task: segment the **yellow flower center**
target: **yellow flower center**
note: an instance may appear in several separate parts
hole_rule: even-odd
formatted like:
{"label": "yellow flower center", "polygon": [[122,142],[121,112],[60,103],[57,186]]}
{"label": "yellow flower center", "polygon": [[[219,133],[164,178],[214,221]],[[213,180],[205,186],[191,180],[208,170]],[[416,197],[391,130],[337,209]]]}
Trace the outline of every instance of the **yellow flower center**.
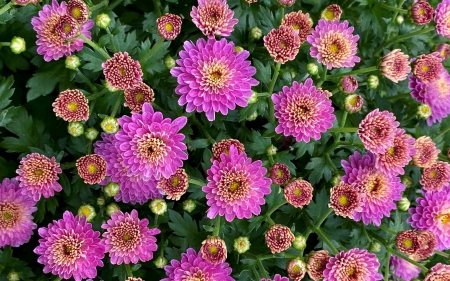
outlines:
{"label": "yellow flower center", "polygon": [[283,176],[283,171],[281,170],[277,170],[276,174],[277,178],[281,179]]}
{"label": "yellow flower center", "polygon": [[165,28],[167,32],[173,32],[174,28],[174,26],[170,23],[166,23]]}
{"label": "yellow flower center", "polygon": [[67,105],[67,109],[72,112],[75,112],[78,108],[78,104],[74,102],[69,102]]}
{"label": "yellow flower center", "polygon": [[72,28],[70,24],[69,23],[65,23],[63,26],[63,29],[65,33],[70,33],[72,30]]}
{"label": "yellow flower center", "polygon": [[357,97],[355,96],[352,98],[348,100],[350,101],[348,101],[350,105],[354,107],[355,106],[357,105]]}
{"label": "yellow flower center", "polygon": [[424,72],[427,72],[429,70],[429,66],[425,65],[423,65],[421,69],[423,73]]}
{"label": "yellow flower center", "polygon": [[44,173],[44,171],[39,169],[38,169],[34,171],[34,174],[37,175],[43,175]]}
{"label": "yellow flower center", "polygon": [[88,208],[82,208],[81,213],[84,214],[82,215],[87,217],[90,216],[91,212],[92,211]]}
{"label": "yellow flower center", "polygon": [[300,188],[298,188],[294,190],[294,194],[297,196],[299,196],[303,193],[302,192]]}
{"label": "yellow flower center", "polygon": [[348,197],[345,195],[341,195],[339,198],[339,204],[342,206],[346,206],[348,203]]}
{"label": "yellow flower center", "polygon": [[442,224],[446,225],[450,223],[450,213],[445,213],[447,214],[441,214],[436,217],[436,218],[440,220]]}
{"label": "yellow flower center", "polygon": [[233,192],[237,190],[241,185],[241,183],[239,182],[234,181],[230,186],[230,190]]}
{"label": "yellow flower center", "polygon": [[354,274],[355,274],[356,269],[355,268],[351,268],[350,270],[349,268],[348,275],[351,276]]}
{"label": "yellow flower center", "polygon": [[90,173],[92,174],[97,172],[98,168],[96,165],[92,164],[88,164],[87,168],[88,168],[89,173]]}
{"label": "yellow flower center", "polygon": [[142,93],[137,93],[135,96],[135,101],[137,102],[141,102],[144,98],[144,94]]}
{"label": "yellow flower center", "polygon": [[124,68],[122,67],[121,66],[118,70],[121,76],[124,77],[126,76],[126,72]]}
{"label": "yellow flower center", "polygon": [[294,265],[292,269],[292,273],[295,275],[300,273],[302,272],[302,268],[298,265],[296,265],[298,264]]}
{"label": "yellow flower center", "polygon": [[177,177],[175,176],[172,181],[172,186],[175,187],[178,185],[180,180],[179,177]]}
{"label": "yellow flower center", "polygon": [[424,9],[422,8],[421,7],[418,11],[419,15],[424,15],[425,13]]}
{"label": "yellow flower center", "polygon": [[300,26],[298,24],[294,24],[292,27],[293,29],[298,30],[300,29]]}
{"label": "yellow flower center", "polygon": [[388,149],[388,153],[391,155],[393,155],[395,152],[395,147],[392,147]]}
{"label": "yellow flower center", "polygon": [[338,46],[335,44],[331,44],[329,49],[331,53],[332,52],[333,53],[337,53],[339,50]]}
{"label": "yellow flower center", "polygon": [[74,7],[72,10],[72,17],[76,19],[79,19],[82,15],[81,9],[78,7]]}
{"label": "yellow flower center", "polygon": [[64,245],[63,248],[64,254],[69,255],[71,254],[72,249],[73,248],[67,245]]}
{"label": "yellow flower center", "polygon": [[335,16],[334,12],[330,10],[326,10],[328,11],[325,11],[324,16],[327,20],[334,20]]}
{"label": "yellow flower center", "polygon": [[128,241],[132,238],[131,235],[127,234],[124,234],[123,236],[123,240],[126,241]]}
{"label": "yellow flower center", "polygon": [[281,42],[280,44],[281,48],[285,48],[287,46],[286,42]]}
{"label": "yellow flower center", "polygon": [[111,131],[113,129],[113,125],[111,124],[107,124],[105,127],[107,131]]}
{"label": "yellow flower center", "polygon": [[7,220],[10,220],[12,217],[12,215],[6,212],[4,213],[3,214],[3,218]]}
{"label": "yellow flower center", "polygon": [[429,175],[431,178],[435,178],[437,176],[437,172],[435,171],[431,171],[429,174]]}
{"label": "yellow flower center", "polygon": [[209,246],[208,249],[209,253],[213,254],[217,254],[218,252],[218,247],[214,246]]}
{"label": "yellow flower center", "polygon": [[429,113],[430,109],[429,107],[424,106],[422,107],[421,108],[422,113],[426,113],[424,114]]}
{"label": "yellow flower center", "polygon": [[413,246],[413,243],[411,239],[406,239],[402,241],[402,243],[405,247],[409,249],[410,248]]}

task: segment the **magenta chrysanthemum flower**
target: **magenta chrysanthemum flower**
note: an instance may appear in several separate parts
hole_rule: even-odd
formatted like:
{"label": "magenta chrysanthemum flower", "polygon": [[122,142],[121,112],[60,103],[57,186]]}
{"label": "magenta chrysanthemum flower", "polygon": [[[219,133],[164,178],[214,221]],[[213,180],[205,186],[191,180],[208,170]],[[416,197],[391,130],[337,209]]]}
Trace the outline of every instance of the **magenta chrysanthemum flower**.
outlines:
{"label": "magenta chrysanthemum flower", "polygon": [[80,24],[74,19],[74,23],[71,21],[72,17],[68,14],[66,2],[62,2],[59,4],[56,0],[52,0],[52,5],[44,5],[43,9],[39,12],[39,17],[33,17],[31,21],[33,28],[37,33],[37,37],[36,46],[38,44],[37,53],[44,56],[45,61],[57,60],[64,56],[70,56],[73,51],[82,51],[84,41],[76,37],[81,33],[84,36],[89,39],[91,38],[90,30],[94,24],[93,20],[88,20],[87,22]]}
{"label": "magenta chrysanthemum flower", "polygon": [[425,193],[423,198],[418,198],[416,201],[418,206],[408,209],[411,216],[407,221],[413,228],[421,230],[427,230],[435,234],[437,241],[437,250],[441,250],[450,249],[450,188],[446,187],[445,189],[439,192]]}
{"label": "magenta chrysanthemum flower", "polygon": [[422,136],[415,140],[414,146],[417,152],[412,156],[413,163],[418,167],[425,168],[432,166],[436,161],[440,152],[440,150],[436,148],[435,144],[431,138],[426,136]]}
{"label": "magenta chrysanthemum flower", "polygon": [[276,163],[271,167],[270,172],[270,179],[272,180],[273,184],[281,185],[285,183],[289,180],[291,176],[290,172],[288,168],[285,164],[280,163]]}
{"label": "magenta chrysanthemum flower", "polygon": [[100,183],[105,178],[106,174],[107,164],[103,157],[99,155],[95,154],[90,154],[80,158],[76,161],[76,165],[79,176],[83,179],[86,184],[91,184],[91,185]]}
{"label": "magenta chrysanthemum flower", "polygon": [[23,194],[31,196],[36,201],[40,200],[41,195],[47,198],[53,196],[55,191],[58,192],[62,190],[61,185],[57,182],[58,178],[58,174],[62,173],[59,163],[56,162],[55,157],[49,158],[43,155],[36,153],[32,153],[21,159],[19,167],[15,172],[19,175],[15,178],[19,181]]}
{"label": "magenta chrysanthemum flower", "polygon": [[328,6],[321,12],[321,18],[325,20],[332,20],[330,21],[336,20],[340,20],[340,18],[342,14],[342,10],[340,6],[336,4],[332,4]]}
{"label": "magenta chrysanthemum flower", "polygon": [[159,189],[165,193],[167,199],[171,199],[176,201],[180,199],[182,195],[186,193],[189,185],[189,181],[188,176],[186,172],[183,168],[178,168],[175,174],[169,177],[168,179],[162,178],[158,181],[157,186]]}
{"label": "magenta chrysanthemum flower", "polygon": [[147,102],[147,103],[151,103],[155,100],[154,93],[153,89],[152,89],[147,85],[144,83],[142,83],[137,86],[130,89],[128,89],[124,91],[124,95],[125,101],[124,106],[128,107],[133,112],[141,112],[143,104]]}
{"label": "magenta chrysanthemum flower", "polygon": [[336,118],[333,113],[334,109],[330,100],[323,95],[313,84],[313,80],[309,78],[303,83],[305,84],[294,81],[291,88],[284,86],[281,92],[272,95],[272,99],[275,109],[275,116],[280,124],[275,128],[275,132],[279,134],[282,133],[286,136],[291,136],[295,137],[297,141],[309,142],[311,138],[319,140],[322,133],[326,131],[333,126],[333,122]]}
{"label": "magenta chrysanthemum flower", "polygon": [[411,17],[415,23],[419,25],[423,25],[429,23],[433,18],[434,13],[434,9],[432,7],[428,2],[423,0],[420,0],[416,2],[411,6]]}
{"label": "magenta chrysanthemum flower", "polygon": [[172,120],[168,118],[164,119],[161,112],[155,112],[150,104],[144,103],[142,110],[142,114],[137,113],[133,113],[131,117],[125,115],[117,120],[122,128],[115,136],[118,141],[116,145],[123,160],[124,166],[129,168],[127,174],[130,176],[141,174],[144,178],[158,180],[162,177],[167,178],[176,173],[177,168],[182,167],[183,163],[182,160],[187,160],[186,146],[182,141],[186,137],[178,132],[186,125],[187,118],[183,116]]}
{"label": "magenta chrysanthemum flower", "polygon": [[274,59],[274,61],[284,64],[288,61],[294,60],[299,51],[301,43],[300,35],[299,34],[299,30],[294,29],[292,26],[281,25],[278,29],[273,29],[263,38],[264,42],[264,45],[269,53]]}
{"label": "magenta chrysanthemum flower", "polygon": [[22,191],[18,183],[15,179],[4,178],[0,185],[0,248],[9,245],[13,247],[18,247],[23,244],[28,242],[33,234],[33,230],[38,226],[33,221],[32,213],[36,211],[35,201],[27,195],[22,194]]}
{"label": "magenta chrysanthemum flower", "polygon": [[386,152],[389,148],[393,146],[394,142],[395,135],[396,129],[400,123],[396,121],[395,116],[391,112],[385,111],[380,112],[378,108],[368,114],[361,122],[359,126],[358,133],[359,137],[363,143],[365,148],[370,151],[374,153],[382,153]]}
{"label": "magenta chrysanthemum flower", "polygon": [[429,167],[423,169],[421,178],[420,183],[423,187],[424,191],[431,192],[441,191],[444,187],[449,186],[450,178],[450,164],[442,161],[438,161]]}
{"label": "magenta chrysanthemum flower", "polygon": [[[391,256],[390,261],[390,268],[393,272],[395,276],[392,278],[396,281],[410,281],[413,279],[418,277],[421,271],[422,270],[418,267],[402,259],[395,256]],[[400,277],[401,279],[397,278]]]}
{"label": "magenta chrysanthemum flower", "polygon": [[193,6],[190,15],[194,24],[201,30],[204,35],[210,38],[214,38],[216,36],[229,36],[234,29],[234,25],[238,24],[238,19],[233,18],[234,13],[229,7],[226,0],[198,0],[198,7]]}
{"label": "magenta chrysanthemum flower", "polygon": [[215,117],[215,113],[220,111],[224,115],[228,114],[229,109],[234,110],[237,105],[243,107],[247,106],[247,100],[252,94],[251,87],[259,84],[259,82],[251,77],[256,73],[256,69],[250,65],[250,61],[246,60],[251,54],[245,50],[238,53],[234,52],[234,42],[229,42],[225,39],[218,41],[211,39],[207,41],[200,39],[195,44],[187,40],[184,44],[184,50],[180,51],[180,59],[176,61],[179,66],[171,69],[172,76],[177,77],[178,85],[174,91],[181,96],[178,102],[181,106],[187,104],[186,111],[191,112],[195,110],[198,112],[205,112],[209,121],[214,121]]}
{"label": "magenta chrysanthemum flower", "polygon": [[281,276],[280,274],[276,274],[273,279],[269,279],[263,278],[259,281],[289,281],[289,278],[287,277]]}
{"label": "magenta chrysanthemum flower", "polygon": [[162,281],[196,280],[196,279],[212,281],[216,280],[227,281],[231,281],[235,280],[231,276],[232,270],[229,266],[229,264],[225,262],[214,265],[202,258],[200,252],[198,253],[190,247],[186,252],[181,255],[181,260],[172,260],[169,265],[165,266],[164,269],[168,277],[161,280]]}
{"label": "magenta chrysanthemum flower", "polygon": [[202,242],[202,245],[199,252],[201,253],[202,258],[211,263],[215,265],[222,263],[226,260],[227,256],[227,250],[225,242],[220,237],[214,236],[209,236],[207,239]]}
{"label": "magenta chrysanthemum flower", "polygon": [[63,218],[55,222],[55,220],[46,227],[39,228],[38,232],[42,239],[39,239],[39,246],[34,249],[34,253],[39,254],[38,262],[44,265],[43,273],[51,273],[64,279],[68,279],[72,277],[77,281],[87,278],[95,278],[97,275],[97,266],[103,267],[103,259],[105,252],[105,248],[101,243],[100,237],[100,232],[92,230],[92,225],[86,222],[86,217],[79,218],[68,211],[64,211]]}
{"label": "magenta chrysanthemum flower", "polygon": [[300,39],[300,44],[304,43],[306,40],[307,36],[311,34],[313,30],[312,28],[313,24],[313,22],[308,13],[304,14],[301,10],[296,12],[292,12],[285,15],[281,23],[281,25],[288,26],[292,27],[294,30],[298,30],[298,35]]}
{"label": "magenta chrysanthemum flower", "polygon": [[284,191],[284,196],[288,203],[297,208],[302,208],[309,204],[313,197],[313,189],[312,185],[308,182],[304,180],[300,179],[296,179],[285,186]]}
{"label": "magenta chrysanthemum flower", "polygon": [[348,75],[344,75],[346,76],[341,77],[339,81],[339,90],[345,94],[350,94],[354,92],[358,89],[358,82],[354,76]]}
{"label": "magenta chrysanthemum flower", "polygon": [[225,216],[226,220],[231,222],[236,217],[239,219],[245,218],[250,219],[252,214],[259,215],[261,211],[261,205],[265,205],[264,195],[271,193],[270,185],[272,181],[265,177],[267,170],[263,168],[260,160],[254,162],[243,153],[239,153],[234,145],[230,148],[229,155],[221,154],[221,162],[215,160],[211,168],[207,171],[208,177],[207,176],[208,184],[201,189],[206,193],[207,203],[210,207],[207,212],[207,217],[213,219],[218,215]]}
{"label": "magenta chrysanthemum flower", "polygon": [[147,219],[139,220],[137,211],[133,209],[131,213],[123,213],[121,210],[111,215],[111,219],[101,226],[102,228],[106,230],[103,234],[103,238],[102,242],[105,246],[106,252],[109,252],[111,263],[119,265],[123,263],[127,264],[131,263],[135,264],[140,261],[145,262],[150,260],[153,258],[153,254],[158,248],[156,243],[157,239],[153,237],[161,232],[158,228],[153,228],[149,229]]}
{"label": "magenta chrysanthemum flower", "polygon": [[381,62],[379,67],[382,74],[384,76],[395,83],[397,83],[406,79],[411,70],[409,59],[408,55],[404,54],[400,49],[395,49],[389,53],[382,58]]}
{"label": "magenta chrysanthemum flower", "polygon": [[424,281],[443,281],[450,280],[450,265],[446,265],[441,263],[438,263],[430,269],[430,271],[427,275]]}
{"label": "magenta chrysanthemum flower", "polygon": [[376,281],[377,280],[382,280],[383,276],[377,271],[380,265],[375,254],[371,254],[365,249],[362,250],[355,248],[346,252],[342,251],[334,257],[331,257],[324,271],[324,281],[341,281],[364,280]]}
{"label": "magenta chrysanthemum flower", "polygon": [[438,78],[440,74],[446,71],[442,64],[442,59],[438,53],[432,53],[430,54],[423,54],[416,58],[413,64],[412,73],[418,78],[422,81],[427,83],[432,82]]}
{"label": "magenta chrysanthemum flower", "polygon": [[441,35],[445,37],[450,38],[450,0],[443,0],[442,2],[438,4],[436,9],[435,12],[435,16],[434,20],[436,23],[436,32]]}
{"label": "magenta chrysanthemum flower", "polygon": [[435,51],[442,60],[445,60],[449,58],[450,54],[450,45],[445,43],[442,43],[438,45]]}
{"label": "magenta chrysanthemum flower", "polygon": [[123,90],[131,89],[138,86],[142,83],[142,79],[143,73],[139,62],[132,59],[127,52],[123,53],[119,52],[114,54],[112,58],[108,59],[106,62],[102,63],[103,71],[107,82],[113,87],[118,89]]}
{"label": "magenta chrysanthemum flower", "polygon": [[60,93],[58,97],[52,105],[53,109],[57,116],[62,118],[63,120],[71,122],[83,121],[87,121],[89,118],[89,109],[88,100],[81,91],[77,90],[67,90]]}
{"label": "magenta chrysanthemum flower", "polygon": [[125,203],[131,202],[133,204],[138,203],[143,204],[150,199],[158,198],[162,198],[163,194],[156,188],[157,182],[156,180],[144,180],[141,174],[130,176],[128,176],[128,168],[123,161],[123,159],[119,152],[118,146],[120,146],[120,142],[116,139],[114,135],[102,133],[103,140],[97,141],[94,145],[94,152],[102,156],[107,163],[106,176],[110,178],[111,181],[120,184],[120,191],[115,197],[115,201],[122,201]]}
{"label": "magenta chrysanthemum flower", "polygon": [[362,156],[359,152],[356,152],[350,156],[348,161],[342,160],[341,164],[346,174],[342,178],[343,183],[352,184],[360,191],[362,206],[362,210],[353,212],[353,218],[356,222],[362,220],[365,225],[372,223],[378,226],[381,224],[381,219],[385,216],[390,217],[390,211],[396,209],[396,205],[394,201],[398,201],[402,198],[401,193],[405,188],[401,183],[399,178],[392,174],[386,174],[375,167],[375,155],[371,154]]}
{"label": "magenta chrysanthemum flower", "polygon": [[359,39],[359,35],[353,35],[354,27],[348,27],[349,23],[345,20],[344,22],[339,22],[339,20],[330,21],[321,19],[312,34],[307,37],[307,41],[311,44],[310,55],[318,60],[318,62],[324,64],[328,69],[346,67],[353,67],[356,63],[360,62],[360,58],[356,56],[357,48],[357,42]]}

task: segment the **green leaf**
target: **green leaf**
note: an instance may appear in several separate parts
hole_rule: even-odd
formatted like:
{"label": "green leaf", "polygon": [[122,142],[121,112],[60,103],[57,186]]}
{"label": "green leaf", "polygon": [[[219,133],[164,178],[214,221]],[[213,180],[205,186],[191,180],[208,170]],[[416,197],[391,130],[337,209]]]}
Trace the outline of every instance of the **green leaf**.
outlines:
{"label": "green leaf", "polygon": [[251,139],[252,139],[252,143],[249,145],[250,149],[255,151],[257,155],[264,154],[266,153],[266,149],[271,145],[271,139],[269,138],[263,138],[259,132],[252,130],[252,134]]}
{"label": "green leaf", "polygon": [[295,159],[302,157],[307,151],[309,155],[312,155],[314,150],[314,143],[312,142],[304,143],[306,142],[297,142],[292,146],[295,148],[297,148],[296,154],[296,158]]}
{"label": "green leaf", "polygon": [[21,107],[10,107],[1,111],[0,112],[0,127],[5,127],[8,123],[12,121],[12,119],[15,115],[19,109]]}
{"label": "green leaf", "polygon": [[329,163],[325,158],[322,158],[316,157],[311,159],[311,163],[310,161],[306,166],[305,169],[310,170],[312,170],[308,178],[309,182],[313,185],[317,183],[323,178],[327,181],[331,180],[332,174],[332,168]]}
{"label": "green leaf", "polygon": [[[142,65],[142,67],[148,74],[159,73],[167,69],[163,62],[163,58],[167,55],[169,51],[168,49],[171,43],[170,41],[166,42],[163,42],[158,48]],[[141,62],[147,55],[156,43],[156,42],[152,45],[148,39],[142,42],[137,54],[138,60]]]}
{"label": "green leaf", "polygon": [[191,146],[195,148],[204,148],[208,147],[209,144],[207,139],[197,139],[193,141],[190,143],[190,147]]}
{"label": "green leaf", "polygon": [[253,67],[254,65],[257,71],[254,77],[261,82],[267,85],[269,85],[271,78],[271,70],[269,62],[265,67],[259,60],[255,59],[253,59]]}
{"label": "green leaf", "polygon": [[85,69],[90,70],[94,72],[102,71],[103,69],[102,64],[105,60],[103,56],[97,52],[96,52],[89,48],[83,48],[83,50],[82,51],[78,53],[78,56],[85,61],[87,62],[83,64],[82,68]]}
{"label": "green leaf", "polygon": [[120,52],[127,52],[131,55],[132,54],[134,54],[134,50],[137,45],[138,47],[138,42],[136,39],[136,31],[128,32],[128,34],[125,30],[126,26],[122,25],[121,26],[119,21],[118,23],[116,23],[120,26],[114,30],[113,31],[113,42],[116,49]]}
{"label": "green leaf", "polygon": [[328,211],[328,207],[329,197],[325,189],[322,189],[315,197],[313,201],[310,202],[306,208],[306,210],[309,216],[315,221],[316,221],[320,218]]}
{"label": "green leaf", "polygon": [[[14,82],[14,80],[13,76],[9,76],[8,78],[0,77],[0,110],[1,110],[7,107],[11,102],[10,98],[13,94],[15,89],[11,88]],[[1,119],[0,117],[0,121],[1,123]]]}
{"label": "green leaf", "polygon": [[51,212],[49,213],[55,214],[56,208],[59,206],[58,201],[55,197],[46,198],[40,197],[42,198],[38,201],[37,206],[38,210],[34,213],[33,214],[34,217],[38,223],[42,222],[47,214],[47,212]]}
{"label": "green leaf", "polygon": [[113,277],[118,277],[118,280],[126,280],[127,278],[127,272],[125,263],[122,264],[117,266],[114,266]]}
{"label": "green leaf", "polygon": [[168,210],[169,214],[170,221],[168,223],[169,226],[173,231],[175,235],[186,238],[184,241],[186,247],[193,247],[201,244],[202,240],[203,240],[204,236],[199,232],[197,223],[192,219],[190,215],[184,212],[183,218],[180,214],[173,210]]}

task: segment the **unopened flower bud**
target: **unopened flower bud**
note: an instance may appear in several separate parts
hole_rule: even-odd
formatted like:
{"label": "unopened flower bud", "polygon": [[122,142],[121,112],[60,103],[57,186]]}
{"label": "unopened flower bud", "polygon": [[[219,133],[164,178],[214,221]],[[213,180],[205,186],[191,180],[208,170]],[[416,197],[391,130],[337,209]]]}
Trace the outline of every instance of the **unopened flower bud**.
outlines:
{"label": "unopened flower bud", "polygon": [[92,141],[96,139],[98,135],[99,132],[94,128],[88,128],[85,132],[85,134],[86,138]]}
{"label": "unopened flower bud", "polygon": [[99,28],[104,29],[108,28],[111,22],[111,19],[108,14],[102,13],[96,17],[95,23]]}
{"label": "unopened flower bud", "polygon": [[342,77],[341,77],[339,81],[338,87],[341,92],[345,94],[350,94],[355,92],[358,88],[358,82],[354,76],[347,75]]}
{"label": "unopened flower bud", "polygon": [[100,125],[103,131],[108,134],[112,134],[116,133],[119,129],[119,124],[116,118],[110,116],[106,116],[102,121]]}
{"label": "unopened flower bud", "polygon": [[81,64],[79,57],[75,55],[70,55],[72,56],[67,56],[65,60],[65,67],[69,69],[74,70],[78,69],[78,68]]}
{"label": "unopened flower bud", "polygon": [[256,91],[252,90],[252,94],[247,100],[248,104],[253,104],[257,102],[258,98],[258,93]]}
{"label": "unopened flower bud", "polygon": [[234,50],[236,53],[240,53],[240,52],[244,51],[244,48],[240,46],[235,46]]}
{"label": "unopened flower bud", "polygon": [[20,277],[18,273],[13,270],[9,272],[7,276],[7,280],[10,281],[19,281],[20,279]]}
{"label": "unopened flower bud", "polygon": [[277,149],[274,145],[270,145],[266,150],[266,153],[269,157],[270,156],[276,155],[277,151]]}
{"label": "unopened flower bud", "polygon": [[96,202],[98,206],[104,206],[105,204],[105,198],[101,196],[97,198]]}
{"label": "unopened flower bud", "polygon": [[285,7],[289,7],[293,5],[295,2],[295,0],[278,0],[278,2],[281,6]]}
{"label": "unopened flower bud", "polygon": [[168,263],[168,261],[165,257],[161,256],[157,258],[154,261],[155,266],[160,269],[163,269],[165,265],[169,264]]}
{"label": "unopened flower bud", "polygon": [[375,241],[371,243],[369,247],[369,252],[376,253],[380,252],[381,250],[381,244],[379,242]]}
{"label": "unopened flower bud", "polygon": [[257,119],[256,118],[258,117],[258,115],[257,111],[255,111],[245,120],[249,121],[253,121]]}
{"label": "unopened flower bud", "polygon": [[82,123],[80,122],[70,122],[68,125],[68,133],[74,137],[76,137],[81,136],[84,132],[84,127]]}
{"label": "unopened flower bud", "polygon": [[396,21],[400,26],[404,21],[404,17],[402,15],[398,15],[396,19]]}
{"label": "unopened flower bud", "polygon": [[117,195],[119,193],[120,189],[120,188],[119,184],[113,182],[109,182],[103,189],[105,196],[109,197],[113,197]]}
{"label": "unopened flower bud", "polygon": [[159,215],[163,215],[167,210],[167,204],[165,200],[160,198],[156,198],[158,199],[154,199],[150,202],[149,207],[154,214]]}
{"label": "unopened flower bud", "polygon": [[115,203],[110,203],[110,204],[106,206],[106,213],[108,216],[112,216],[115,213],[120,210],[120,207]]}
{"label": "unopened flower bud", "polygon": [[410,201],[405,197],[401,197],[403,198],[399,201],[398,202],[398,207],[400,211],[404,211],[404,212],[408,211],[410,206]]}
{"label": "unopened flower bud", "polygon": [[427,104],[422,104],[418,106],[417,110],[417,114],[420,119],[427,119],[432,115],[432,111],[431,107]]}
{"label": "unopened flower bud", "polygon": [[114,87],[109,83],[107,83],[109,82],[105,80],[103,83],[106,89],[108,89],[108,91],[112,93],[115,92],[119,91],[119,89]]}
{"label": "unopened flower bud", "polygon": [[401,176],[401,183],[406,187],[404,188],[408,188],[411,187],[412,183],[413,183],[411,177],[407,176],[408,175],[405,175]]}
{"label": "unopened flower bud", "polygon": [[242,254],[246,252],[250,249],[251,244],[247,236],[242,236],[240,237],[239,237],[234,240],[234,245],[233,243],[234,250],[240,254]]}
{"label": "unopened flower bud", "polygon": [[367,78],[368,87],[371,89],[376,89],[379,85],[379,78],[375,75],[369,75],[368,80]]}
{"label": "unopened flower bud", "polygon": [[195,201],[191,199],[188,199],[183,202],[183,210],[189,213],[190,213],[195,209],[196,205]]}
{"label": "unopened flower bud", "polygon": [[94,207],[90,205],[83,205],[78,209],[78,213],[77,213],[80,218],[84,216],[85,218],[86,216],[86,221],[89,222],[93,220],[95,218],[96,214]]}
{"label": "unopened flower bud", "polygon": [[334,186],[335,186],[339,185],[342,180],[342,175],[336,174],[338,175],[334,175],[331,180],[331,184]]}
{"label": "unopened flower bud", "polygon": [[298,250],[301,251],[305,249],[306,247],[306,239],[302,234],[301,236],[300,234],[295,236],[295,240],[293,242],[293,247]]}
{"label": "unopened flower bud", "polygon": [[19,54],[25,51],[26,49],[26,43],[24,39],[20,37],[18,37],[14,36],[10,43],[10,47],[11,51],[15,54]]}
{"label": "unopened flower bud", "polygon": [[319,67],[314,63],[308,63],[306,67],[308,74],[313,75],[317,75],[319,70]]}
{"label": "unopened flower bud", "polygon": [[359,95],[354,94],[347,96],[344,101],[344,105],[347,112],[350,113],[355,113],[360,111],[363,105],[364,101],[362,97]]}
{"label": "unopened flower bud", "polygon": [[250,32],[252,38],[256,40],[262,39],[261,38],[263,34],[261,29],[257,27],[253,27]]}
{"label": "unopened flower bud", "polygon": [[174,57],[168,56],[164,59],[164,64],[169,70],[176,66],[176,61],[172,58]]}

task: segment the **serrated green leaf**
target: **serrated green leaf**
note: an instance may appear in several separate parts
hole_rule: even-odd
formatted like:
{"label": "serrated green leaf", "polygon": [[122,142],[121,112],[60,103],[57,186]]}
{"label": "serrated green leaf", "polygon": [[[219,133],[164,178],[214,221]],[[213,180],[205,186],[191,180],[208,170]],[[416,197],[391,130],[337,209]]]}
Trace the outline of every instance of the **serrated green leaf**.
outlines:
{"label": "serrated green leaf", "polygon": [[5,127],[8,123],[12,121],[12,119],[15,115],[19,109],[21,107],[10,107],[1,111],[0,112],[0,127]]}
{"label": "serrated green leaf", "polygon": [[[9,76],[8,78],[0,77],[0,110],[1,110],[7,107],[11,102],[10,98],[13,94],[15,89],[11,88],[14,82],[14,80],[13,76]],[[0,125],[1,123],[1,118],[0,120]]]}
{"label": "serrated green leaf", "polygon": [[97,52],[94,51],[89,48],[83,48],[83,50],[82,51],[78,53],[78,56],[86,62],[86,63],[83,64],[82,68],[88,70],[95,72],[103,70],[102,64],[105,60],[102,55]]}
{"label": "serrated green leaf", "polygon": [[313,158],[312,158],[310,162],[306,165],[305,169],[310,170],[312,170],[308,178],[309,182],[313,185],[320,181],[323,177],[327,181],[331,180],[332,174],[332,168],[329,163],[329,162],[324,159],[326,158],[322,158],[317,157]]}
{"label": "serrated green leaf", "polygon": [[252,137],[251,135],[252,142],[249,146],[249,148],[255,151],[258,155],[267,153],[266,152],[266,150],[271,144],[271,139],[269,138],[263,138],[259,132],[252,130]]}
{"label": "serrated green leaf", "polygon": [[[131,55],[135,53],[135,49],[138,45],[138,41],[136,39],[136,32],[134,31],[130,32],[126,32],[125,30],[126,26],[120,25],[117,29],[113,30],[113,42],[115,47],[118,52],[127,52]],[[111,50],[112,46],[108,45]],[[120,22],[117,23],[120,24]]]}
{"label": "serrated green leaf", "polygon": [[194,147],[195,148],[205,148],[209,146],[209,143],[207,139],[197,139],[195,140],[191,142],[190,141],[190,146]]}
{"label": "serrated green leaf", "polygon": [[185,238],[189,238],[190,239],[185,239],[186,247],[194,247],[200,244],[204,236],[199,232],[197,223],[192,219],[190,215],[185,212],[184,213],[183,217],[178,213],[172,210],[168,210],[170,222],[169,220],[168,225],[173,231],[175,235]]}
{"label": "serrated green leaf", "polygon": [[257,71],[254,77],[254,78],[267,85],[270,83],[271,77],[271,71],[270,64],[264,65],[258,60],[254,58],[253,61],[253,65],[256,69]]}
{"label": "serrated green leaf", "polygon": [[309,216],[315,221],[316,221],[320,218],[327,212],[329,208],[328,207],[329,197],[325,189],[322,189],[315,197],[306,208],[306,210]]}

